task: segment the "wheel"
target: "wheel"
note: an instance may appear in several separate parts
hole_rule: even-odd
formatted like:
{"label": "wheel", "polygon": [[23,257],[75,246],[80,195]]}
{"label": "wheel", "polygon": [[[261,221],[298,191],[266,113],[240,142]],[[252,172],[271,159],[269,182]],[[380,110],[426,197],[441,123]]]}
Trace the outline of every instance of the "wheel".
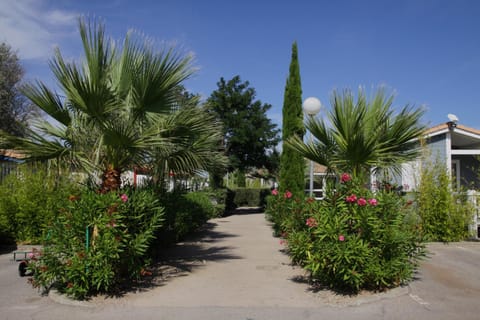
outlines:
{"label": "wheel", "polygon": [[27,261],[21,261],[19,264],[18,268],[19,276],[21,277],[25,276],[27,269]]}

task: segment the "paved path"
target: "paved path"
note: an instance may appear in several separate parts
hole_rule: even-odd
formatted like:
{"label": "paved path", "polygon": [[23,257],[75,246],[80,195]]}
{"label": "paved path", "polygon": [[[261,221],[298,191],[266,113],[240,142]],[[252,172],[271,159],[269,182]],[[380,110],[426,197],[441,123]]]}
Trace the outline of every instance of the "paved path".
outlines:
{"label": "paved path", "polygon": [[61,298],[42,297],[16,274],[16,264],[10,261],[11,255],[0,255],[0,319],[138,319],[202,319],[206,320],[227,319],[251,320],[270,319],[455,319],[479,319],[480,278],[477,271],[480,266],[480,243],[463,243],[446,246],[439,244],[432,245],[432,258],[425,262],[417,280],[407,287],[394,289],[387,293],[365,294],[355,297],[345,297],[337,296],[328,291],[312,292],[303,280],[305,274],[301,269],[292,267],[277,238],[272,238],[272,231],[262,214],[240,214],[213,220],[208,225],[205,231],[195,239],[181,244],[164,253],[166,264],[158,267],[162,274],[155,287],[136,293],[130,293],[121,298],[95,299],[87,303],[73,304]]}
{"label": "paved path", "polygon": [[291,280],[305,275],[303,271],[290,265],[288,256],[280,252],[282,246],[277,238],[272,237],[272,231],[265,221],[263,214],[245,214],[231,216],[211,221],[206,232],[196,241],[188,242],[165,254],[169,259],[170,264],[180,269],[180,273],[171,275],[162,285],[146,293],[123,299],[128,304],[139,306],[173,306],[177,307],[188,306],[218,306],[225,307],[240,306],[259,307],[267,306],[316,307],[318,303],[313,294],[306,291],[306,285]]}

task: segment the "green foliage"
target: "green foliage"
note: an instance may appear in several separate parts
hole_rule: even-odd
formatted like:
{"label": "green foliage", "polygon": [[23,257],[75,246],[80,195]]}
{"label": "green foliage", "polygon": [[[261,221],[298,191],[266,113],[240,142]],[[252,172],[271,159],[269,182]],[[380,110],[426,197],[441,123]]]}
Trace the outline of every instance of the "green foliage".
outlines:
{"label": "green foliage", "polygon": [[55,172],[49,171],[42,165],[31,166],[23,165],[10,173],[0,184],[0,230],[4,237],[12,238],[18,242],[37,243],[42,240],[48,225],[55,219],[55,212],[64,205],[69,195],[78,190],[78,186],[73,182],[71,178],[64,175],[56,175]]}
{"label": "green foliage", "polygon": [[224,132],[223,142],[226,154],[229,159],[229,171],[231,172],[237,169],[243,171],[252,167],[260,168],[264,166],[271,166],[272,164],[267,155],[267,150],[275,147],[278,142],[278,130],[275,125],[267,117],[267,112],[272,106],[255,99],[256,95],[255,89],[250,87],[248,81],[242,82],[238,75],[227,81],[223,78],[217,83],[218,89],[212,93],[207,102],[206,108],[220,120],[223,124]]}
{"label": "green foliage", "polygon": [[93,175],[99,174],[102,181],[102,192],[114,191],[121,187],[120,173],[135,166],[142,168],[151,165],[157,182],[161,183],[170,170],[176,173],[191,174],[201,169],[207,170],[214,166],[224,165],[226,161],[218,151],[218,143],[222,136],[220,123],[196,104],[199,100],[182,93],[180,85],[192,75],[191,57],[169,47],[157,52],[147,39],[135,38],[135,33],[128,33],[122,45],[115,45],[105,34],[105,27],[99,23],[79,19],[79,29],[85,55],[83,61],[66,62],[59,49],[49,64],[62,93],[57,93],[40,81],[23,86],[23,93],[46,114],[57,121],[54,127],[46,117],[40,117],[33,128],[26,130],[26,138],[6,137],[7,142],[24,152],[28,159],[59,159],[75,168]]}
{"label": "green foliage", "polygon": [[266,196],[270,193],[270,189],[260,188],[237,188],[232,191],[235,193],[233,201],[236,207],[246,206],[251,207],[264,207],[266,203]]}
{"label": "green foliage", "polygon": [[29,266],[34,273],[32,284],[48,289],[53,286],[71,296],[78,299],[83,299],[93,294],[102,292],[113,293],[122,283],[139,279],[142,275],[147,252],[158,228],[161,224],[163,211],[155,195],[151,192],[146,190],[142,191],[125,190],[123,194],[112,193],[102,194],[86,191],[79,196],[71,196],[68,204],[57,212],[55,219],[49,228],[43,251],[34,258]]}
{"label": "green foliage", "polygon": [[163,246],[171,244],[183,239],[189,234],[204,225],[207,220],[218,216],[219,212],[213,199],[215,196],[208,192],[191,192],[187,193],[179,192],[165,193],[161,195],[160,201],[165,210],[165,220],[162,228],[157,231],[158,243]]}
{"label": "green foliage", "polygon": [[214,217],[219,217],[223,216],[227,209],[228,196],[229,190],[227,189],[211,189],[206,191],[210,198],[211,202],[214,206],[215,208],[215,212]]}
{"label": "green foliage", "polygon": [[367,181],[372,167],[387,174],[391,172],[398,172],[402,163],[416,159],[420,154],[419,145],[412,143],[424,133],[425,127],[419,123],[424,112],[420,109],[414,109],[408,106],[403,107],[398,113],[394,113],[393,106],[394,95],[386,95],[384,89],[377,90],[372,99],[368,99],[364,91],[360,90],[356,99],[351,91],[346,90],[342,93],[334,92],[332,99],[332,107],[327,120],[322,117],[308,119],[306,126],[315,138],[312,142],[304,143],[302,136],[292,137],[285,141],[285,145],[295,150],[299,155],[322,165],[335,172],[350,172],[357,177],[363,177]]}
{"label": "green foliage", "polygon": [[462,192],[452,193],[452,183],[444,163],[438,160],[431,163],[425,163],[421,171],[420,178],[420,183],[416,195],[416,203],[418,212],[421,219],[421,225],[426,238],[433,241],[441,241],[446,242],[462,240],[468,238],[468,224],[471,223],[474,209]]}
{"label": "green foliage", "polygon": [[[286,141],[292,137],[297,136],[302,140],[305,130],[303,123],[302,98],[302,93],[297,48],[296,41],[292,46],[292,53],[288,79],[286,84],[284,96],[284,102],[282,111],[283,115],[282,137],[282,141]],[[303,194],[305,182],[304,176],[305,172],[305,162],[303,156],[289,146],[284,144],[280,159],[280,172],[279,180],[280,190],[284,191],[288,190],[296,194]]]}
{"label": "green foliage", "polygon": [[393,192],[382,191],[373,194],[356,181],[348,179],[328,191],[325,200],[316,202],[312,199],[303,200],[283,194],[272,195],[268,200],[267,215],[274,224],[275,232],[283,237],[293,261],[311,272],[311,276],[323,285],[339,291],[356,292],[362,289],[381,290],[403,284],[412,278],[415,269],[424,252],[420,230],[417,226],[418,219],[401,197]]}
{"label": "green foliage", "polygon": [[7,43],[0,43],[0,136],[3,130],[3,132],[17,136],[21,136],[24,134],[24,130],[23,126],[27,124],[28,113],[32,111],[24,96],[19,91],[19,84],[22,79],[24,72],[17,55]]}

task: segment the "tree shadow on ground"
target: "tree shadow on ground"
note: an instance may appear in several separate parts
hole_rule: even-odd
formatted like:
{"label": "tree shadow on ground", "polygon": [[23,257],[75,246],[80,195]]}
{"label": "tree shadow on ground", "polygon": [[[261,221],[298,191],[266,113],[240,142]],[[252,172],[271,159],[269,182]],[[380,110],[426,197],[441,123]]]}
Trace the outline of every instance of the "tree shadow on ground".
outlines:
{"label": "tree shadow on ground", "polygon": [[226,217],[234,215],[242,215],[259,214],[263,214],[264,212],[264,208],[260,207],[238,207],[224,214],[224,217]]}
{"label": "tree shadow on ground", "polygon": [[131,283],[122,287],[109,297],[121,297],[128,293],[149,291],[154,288],[166,285],[175,278],[187,276],[199,269],[204,268],[211,262],[225,261],[235,259],[242,259],[242,257],[232,253],[233,247],[215,245],[216,242],[226,238],[237,237],[237,235],[229,233],[221,232],[216,230],[218,224],[214,222],[209,222],[193,235],[183,241],[166,248],[159,248],[154,252],[153,261],[150,268],[144,270],[141,280]]}
{"label": "tree shadow on ground", "polygon": [[0,244],[0,254],[4,254],[11,253],[16,250],[17,250],[17,245],[15,244]]}

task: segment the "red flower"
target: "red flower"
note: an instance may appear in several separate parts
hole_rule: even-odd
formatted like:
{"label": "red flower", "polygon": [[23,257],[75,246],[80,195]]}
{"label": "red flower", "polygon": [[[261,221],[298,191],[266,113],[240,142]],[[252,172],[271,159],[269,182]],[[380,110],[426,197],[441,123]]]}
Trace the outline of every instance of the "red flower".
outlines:
{"label": "red flower", "polygon": [[368,203],[372,206],[376,206],[378,203],[378,201],[374,198],[372,198],[368,200]]}
{"label": "red flower", "polygon": [[347,173],[342,173],[341,178],[341,183],[345,183],[351,180],[351,176]]}
{"label": "red flower", "polygon": [[367,202],[364,198],[359,198],[357,202],[358,205],[360,206],[364,206],[368,203]]}
{"label": "red flower", "polygon": [[292,193],[291,192],[287,190],[284,195],[285,196],[283,197],[288,199],[292,197]]}
{"label": "red flower", "polygon": [[68,282],[67,287],[68,288],[73,288],[73,286],[74,286],[72,282]]}
{"label": "red flower", "polygon": [[315,202],[315,198],[310,197],[307,199],[307,203],[311,203]]}
{"label": "red flower", "polygon": [[278,194],[278,190],[277,189],[273,189],[271,192],[272,195],[277,196]]}
{"label": "red flower", "polygon": [[306,225],[311,228],[316,227],[318,224],[315,218],[311,217],[306,220]]}
{"label": "red flower", "polygon": [[152,272],[144,269],[143,267],[140,271],[140,274],[143,276],[152,276]]}
{"label": "red flower", "polygon": [[120,197],[122,201],[123,202],[127,202],[128,200],[128,196],[126,194],[122,194]]}
{"label": "red flower", "polygon": [[338,238],[339,241],[343,242],[345,239],[344,235],[340,234]]}
{"label": "red flower", "polygon": [[357,201],[357,196],[354,194],[351,195],[346,197],[346,202],[351,203],[353,203]]}
{"label": "red flower", "polygon": [[106,226],[109,228],[115,228],[117,225],[115,220],[113,218]]}

